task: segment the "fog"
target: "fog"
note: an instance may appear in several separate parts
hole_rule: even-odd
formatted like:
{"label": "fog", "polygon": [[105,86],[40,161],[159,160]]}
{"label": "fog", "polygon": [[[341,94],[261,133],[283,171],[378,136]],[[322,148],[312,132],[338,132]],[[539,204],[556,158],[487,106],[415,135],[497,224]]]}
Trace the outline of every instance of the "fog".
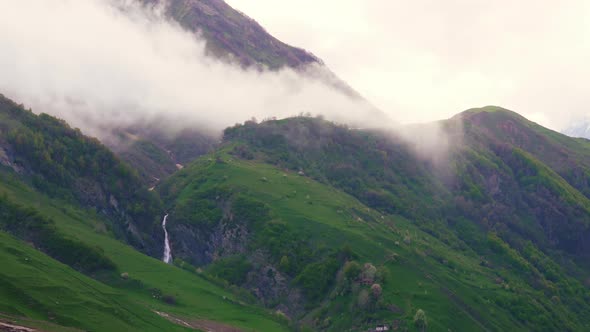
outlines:
{"label": "fog", "polygon": [[89,134],[100,137],[105,135],[110,127],[131,125],[139,122],[157,120],[169,129],[177,130],[197,126],[217,130],[251,118],[286,117],[305,112],[324,115],[329,119],[365,126],[377,125],[369,113],[374,110],[363,101],[351,98],[316,79],[287,70],[276,72],[263,72],[243,69],[205,56],[204,42],[192,33],[186,32],[175,24],[167,21],[156,11],[148,11],[134,5],[129,1],[81,0],[2,0],[0,4],[0,93],[38,112],[45,112],[60,117]]}
{"label": "fog", "polygon": [[488,105],[496,105],[514,110],[529,118],[553,129],[560,130],[571,121],[589,115],[590,95],[587,88],[590,71],[590,2],[585,0],[546,1],[530,0],[453,0],[449,1],[431,0],[300,0],[296,1],[256,0],[227,0],[232,6],[249,14],[279,38],[311,50],[346,81],[380,108],[395,115],[401,122],[419,122],[450,117],[466,109]]}

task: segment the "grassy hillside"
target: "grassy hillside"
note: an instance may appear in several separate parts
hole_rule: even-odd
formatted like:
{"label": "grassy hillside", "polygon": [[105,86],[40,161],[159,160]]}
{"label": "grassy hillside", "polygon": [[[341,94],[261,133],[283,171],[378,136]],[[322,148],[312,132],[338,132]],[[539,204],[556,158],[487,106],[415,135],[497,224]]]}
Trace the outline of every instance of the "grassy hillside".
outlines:
{"label": "grassy hillside", "polygon": [[205,267],[208,274],[247,289],[267,306],[283,311],[304,326],[317,330],[359,330],[380,323],[386,323],[414,330],[418,329],[414,317],[419,308],[426,312],[429,329],[458,331],[493,330],[587,330],[585,317],[589,317],[588,292],[576,279],[567,275],[562,268],[530,242],[523,251],[513,248],[493,232],[486,232],[465,218],[457,234],[451,231],[435,232],[432,224],[415,222],[398,215],[388,215],[366,206],[351,196],[300,173],[263,163],[255,158],[245,159],[235,158],[236,152],[244,153],[239,144],[230,144],[218,153],[201,159],[175,175],[159,188],[171,214],[169,220],[174,256]]}
{"label": "grassy hillside", "polygon": [[[452,143],[446,154],[447,160],[441,164],[416,156],[406,142],[390,132],[363,130],[353,130],[316,119],[300,118],[245,124],[226,129],[224,139],[237,145],[232,153],[238,158],[257,159],[295,171],[300,170],[318,180],[336,187],[354,196],[370,207],[385,212],[399,214],[420,224],[421,228],[440,237],[460,223],[463,218],[476,224],[481,231],[496,232],[513,245],[520,248],[530,239],[548,255],[554,250],[565,251],[573,259],[586,257],[590,234],[590,217],[586,192],[590,179],[590,143],[584,140],[572,139],[534,124],[512,112],[497,108],[486,108],[467,112],[439,124]],[[427,126],[415,126],[414,131],[429,130]]]}
{"label": "grassy hillside", "polygon": [[588,197],[590,197],[590,183],[587,179],[590,175],[590,141],[579,138],[572,138],[543,127],[524,118],[516,113],[497,107],[487,107],[479,109],[472,109],[458,115],[448,122],[461,121],[464,125],[465,134],[468,138],[468,144],[474,147],[478,147],[494,145],[506,145],[515,147],[525,151],[549,167],[563,178],[571,185]]}
{"label": "grassy hillside", "polygon": [[44,255],[36,250],[0,231],[0,258],[3,268],[0,274],[0,312],[14,316],[52,322],[56,324],[87,329],[107,331],[138,330],[155,331],[161,330],[178,331],[185,330],[150,312],[148,308],[138,304],[120,291],[84,276]]}
{"label": "grassy hillside", "polygon": [[[47,198],[17,180],[9,173],[2,172],[0,184],[0,194],[55,221],[57,231],[64,236],[79,241],[92,248],[96,248],[115,264],[116,271],[108,271],[94,275],[94,280],[80,274],[69,267],[55,261],[37,251],[29,245],[14,239],[4,233],[0,233],[2,246],[0,251],[1,259],[4,267],[0,273],[0,294],[0,313],[51,321],[61,325],[96,331],[165,331],[184,330],[155,314],[154,310],[167,313],[201,325],[209,321],[216,321],[249,330],[279,331],[284,329],[277,319],[259,309],[237,302],[234,296],[203,279],[196,274],[168,265],[140,253],[110,236],[103,218],[89,211],[81,210],[66,202]],[[128,278],[121,278],[121,273],[126,273]]]}
{"label": "grassy hillside", "polygon": [[[24,323],[54,322],[49,329],[130,330],[220,329],[222,324],[252,331],[309,330],[358,331],[383,323],[403,330],[466,331],[491,330],[577,331],[590,329],[590,267],[587,262],[590,239],[590,143],[556,134],[508,111],[496,108],[474,109],[440,124],[453,141],[444,164],[416,156],[409,145],[391,132],[352,129],[322,120],[303,117],[228,127],[222,145],[156,185],[155,191],[148,191],[136,172],[95,140],[86,137],[63,122],[46,115],[36,115],[0,97],[0,259],[10,268],[0,271],[0,314],[25,317]],[[157,171],[159,158],[169,163],[170,149],[147,140],[139,156],[154,154],[144,171]],[[164,246],[160,221],[167,212],[174,267],[158,261]],[[183,145],[176,150],[192,156],[204,146]],[[157,257],[146,257],[120,239]]]}
{"label": "grassy hillside", "polygon": [[157,196],[150,192],[142,183],[136,171],[120,160],[96,139],[85,136],[77,129],[73,129],[64,121],[42,113],[38,115],[29,110],[0,95],[0,165],[12,169],[22,180],[48,196],[61,199],[87,208],[91,208],[108,218],[111,227],[118,237],[131,243],[145,252],[153,254],[154,244],[160,242],[160,238],[149,235],[159,227],[157,214],[161,212],[161,204]]}

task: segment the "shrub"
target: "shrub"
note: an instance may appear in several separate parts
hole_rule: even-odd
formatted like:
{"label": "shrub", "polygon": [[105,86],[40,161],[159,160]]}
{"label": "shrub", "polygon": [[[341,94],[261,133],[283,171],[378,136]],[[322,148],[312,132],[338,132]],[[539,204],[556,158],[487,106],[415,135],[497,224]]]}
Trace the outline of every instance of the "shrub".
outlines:
{"label": "shrub", "polygon": [[376,299],[378,299],[381,297],[382,293],[382,287],[378,284],[373,284],[371,287],[371,292],[372,296]]}
{"label": "shrub", "polygon": [[248,272],[253,268],[251,264],[244,256],[238,255],[240,256],[235,256],[223,258],[217,261],[210,265],[208,269],[209,274],[218,278],[224,279],[230,283],[235,285],[239,285],[243,284],[246,280]]}
{"label": "shrub", "polygon": [[175,297],[171,295],[166,295],[162,296],[162,301],[166,303],[167,304],[172,305],[176,305],[177,302]]}
{"label": "shrub", "polygon": [[357,301],[358,305],[361,309],[366,309],[369,303],[369,298],[370,300],[369,293],[367,290],[364,289],[359,293]]}
{"label": "shrub", "polygon": [[377,270],[375,266],[370,263],[365,263],[364,267],[363,268],[362,275],[361,275],[363,283],[368,283],[370,284],[374,282]]}
{"label": "shrub", "polygon": [[325,293],[332,284],[339,266],[338,261],[334,258],[328,258],[320,262],[310,264],[305,267],[303,271],[299,274],[295,280],[303,289],[307,297],[312,301],[319,300]]}
{"label": "shrub", "polygon": [[355,261],[350,261],[345,263],[344,268],[344,274],[346,279],[349,280],[356,280],[361,272],[362,271],[360,265],[360,264]]}
{"label": "shrub", "polygon": [[413,319],[414,323],[421,331],[425,331],[427,329],[428,323],[427,319],[426,314],[422,309],[418,309]]}
{"label": "shrub", "polygon": [[290,262],[287,256],[283,256],[280,261],[279,266],[279,270],[280,270],[284,272],[288,272],[290,269]]}

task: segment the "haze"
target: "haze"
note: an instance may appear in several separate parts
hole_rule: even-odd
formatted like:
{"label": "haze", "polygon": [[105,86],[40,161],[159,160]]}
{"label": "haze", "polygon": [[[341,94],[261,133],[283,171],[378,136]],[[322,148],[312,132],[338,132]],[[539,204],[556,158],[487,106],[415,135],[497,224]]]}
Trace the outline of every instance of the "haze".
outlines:
{"label": "haze", "polygon": [[421,0],[413,1],[387,0],[310,0],[288,1],[264,0],[227,0],[232,6],[250,15],[280,39],[310,50],[323,59],[336,73],[380,108],[387,111],[403,122],[417,122],[449,117],[462,110],[485,105],[496,105],[512,109],[550,128],[560,129],[571,121],[589,114],[590,95],[587,91],[587,83],[590,72],[590,3],[584,0],[550,1]]}
{"label": "haze", "polygon": [[237,67],[222,63],[204,55],[204,42],[153,12],[146,12],[127,1],[77,0],[0,0],[0,73],[0,92],[37,112],[45,112],[59,116],[88,134],[101,137],[109,127],[126,125],[168,117],[167,125],[181,129],[196,125],[219,129],[250,118],[283,117],[305,112],[324,115],[335,120],[349,121],[362,120],[367,104],[352,99],[316,80],[303,77],[290,70],[262,73],[253,70],[245,71]]}

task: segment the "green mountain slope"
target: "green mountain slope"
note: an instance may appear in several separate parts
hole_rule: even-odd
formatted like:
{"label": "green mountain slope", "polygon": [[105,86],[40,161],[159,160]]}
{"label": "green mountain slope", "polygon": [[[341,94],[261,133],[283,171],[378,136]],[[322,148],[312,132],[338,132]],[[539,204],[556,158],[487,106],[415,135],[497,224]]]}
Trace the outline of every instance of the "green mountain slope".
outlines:
{"label": "green mountain slope", "polygon": [[0,292],[0,313],[51,322],[62,325],[88,329],[99,329],[104,331],[141,330],[184,330],[132,302],[124,293],[77,273],[67,266],[58,263],[34,249],[0,231],[0,258],[3,268],[0,274],[1,283]]}
{"label": "green mountain slope", "polygon": [[[10,268],[0,271],[0,314],[30,318],[37,324],[47,321],[69,328],[97,330],[131,330],[218,329],[227,326],[259,331],[301,330],[358,331],[383,323],[404,330],[421,330],[421,314],[426,314],[429,331],[489,331],[576,331],[590,329],[590,303],[588,253],[590,233],[590,200],[588,196],[590,143],[554,133],[499,107],[470,110],[439,124],[452,144],[440,161],[416,156],[409,144],[391,131],[350,129],[319,119],[303,117],[259,123],[249,122],[226,129],[222,145],[148,190],[137,173],[99,143],[49,115],[35,115],[3,97],[0,101],[0,214],[1,260]],[[168,214],[168,227],[175,266],[162,264],[163,234],[160,222]],[[146,143],[166,152],[166,147],[146,139]],[[177,151],[193,151],[190,143]],[[415,125],[411,130],[428,130]],[[145,256],[137,248],[157,258]]]}
{"label": "green mountain slope", "polygon": [[496,107],[486,107],[486,108],[470,110],[458,115],[455,120],[460,118],[463,123],[471,146],[478,145],[506,145],[524,150],[548,166],[562,177],[571,185],[588,197],[590,197],[590,184],[588,180],[590,173],[590,145],[587,139],[571,138],[543,127],[524,118],[516,113]]}
{"label": "green mountain slope", "polygon": [[[466,217],[489,231],[503,232],[507,227],[511,237],[545,242],[541,246],[548,249],[559,249],[578,256],[587,255],[589,214],[586,192],[590,177],[589,143],[584,140],[576,140],[540,127],[513,113],[495,108],[469,111],[440,124],[452,142],[443,165],[415,156],[406,142],[390,132],[352,130],[315,119],[304,118],[267,122],[257,125],[251,123],[226,129],[225,140],[241,142],[234,155],[244,158],[260,158],[267,162],[294,170],[301,170],[317,179],[342,189],[371,207],[387,212],[400,214],[433,229],[440,228]],[[418,126],[412,130],[429,130]]]}
{"label": "green mountain slope", "polygon": [[181,319],[195,328],[204,329],[222,324],[248,330],[280,331],[285,329],[282,319],[261,309],[239,301],[235,295],[202,278],[195,270],[182,270],[145,255],[128,245],[124,241],[159,258],[163,250],[163,233],[160,223],[164,213],[156,193],[149,193],[134,172],[97,141],[86,137],[63,122],[47,115],[36,115],[2,97],[0,102],[0,235],[2,239],[0,279],[0,314],[32,319],[36,325],[48,320],[58,325],[51,328],[60,331],[62,326],[97,331],[138,331],[187,330],[179,320],[174,324],[157,314],[168,315],[170,320]]}
{"label": "green mountain slope", "polygon": [[[114,268],[91,274],[95,280],[86,277],[40,253],[26,243],[17,241],[2,232],[2,263],[9,268],[2,269],[0,291],[8,296],[0,298],[0,312],[8,314],[56,322],[61,325],[99,331],[128,330],[142,331],[183,330],[160,318],[154,311],[164,312],[189,321],[216,321],[250,330],[282,330],[281,325],[263,311],[238,302],[233,295],[204,280],[193,271],[189,272],[165,264],[158,260],[148,257],[109,236],[104,218],[63,201],[50,199],[15,179],[13,174],[2,172],[0,194],[5,197],[54,221],[58,232],[64,237],[78,241],[91,248],[95,248],[107,259],[114,264]],[[129,277],[121,278],[121,273],[125,273]]]}
{"label": "green mountain slope", "polygon": [[[147,190],[134,170],[122,162],[109,150],[97,140],[85,136],[77,129],[70,128],[65,122],[45,114],[37,115],[6,98],[0,95],[0,164],[13,170],[23,180],[45,194],[72,202],[88,208],[92,208],[109,219],[111,228],[117,236],[152,254],[156,243],[161,243],[161,235],[154,238],[149,234],[158,228],[158,216],[161,212],[161,206],[157,196]],[[139,232],[138,228],[148,232]]]}
{"label": "green mountain slope", "polygon": [[[174,175],[158,189],[171,214],[169,219],[173,250],[177,258],[206,268],[207,273],[251,291],[264,305],[281,310],[300,324],[320,330],[360,329],[382,321],[412,328],[414,314],[419,307],[427,312],[433,330],[584,330],[590,313],[590,294],[584,284],[590,273],[584,260],[590,219],[589,200],[582,192],[584,187],[566,176],[587,165],[584,159],[588,146],[582,141],[572,140],[533,124],[505,110],[488,109],[467,112],[442,124],[444,129],[457,140],[444,167],[415,156],[405,142],[384,131],[353,130],[316,119],[298,118],[241,125],[226,130],[224,148]],[[494,133],[490,128],[504,128],[505,118],[526,131],[516,133],[530,135],[531,146],[519,144],[503,132]],[[559,150],[577,163],[557,163],[535,147],[541,138],[548,154]],[[471,122],[473,114],[489,114],[500,117],[498,121]],[[373,283],[380,284],[381,295],[370,295]],[[375,266],[375,277],[364,281],[364,276],[372,271]]]}
{"label": "green mountain slope", "polygon": [[[577,308],[580,312],[573,314],[571,310],[578,305],[577,299],[564,299],[563,303],[546,296],[547,289],[530,284],[528,277],[538,277],[558,294],[588,293],[576,280],[565,275],[563,270],[530,243],[526,258],[493,233],[473,234],[482,238],[480,252],[476,252],[451,232],[440,238],[427,234],[413,223],[400,216],[384,215],[363,205],[352,197],[301,175],[256,162],[236,159],[223,152],[214,157],[203,159],[173,177],[160,189],[171,205],[170,225],[173,250],[178,257],[200,265],[211,263],[206,270],[213,275],[249,289],[267,305],[279,308],[303,324],[319,330],[358,330],[373,322],[387,322],[411,328],[414,314],[419,307],[427,312],[433,330],[503,330],[509,327],[516,330],[563,329],[576,330],[586,325],[582,318],[588,314],[588,304]],[[545,274],[526,260],[534,256],[540,266],[554,268],[561,286],[545,279]],[[371,295],[372,284],[379,284],[383,293],[378,297]],[[366,262],[375,267],[374,276],[364,280],[363,274],[372,274]],[[352,267],[358,264],[359,272],[349,272]],[[486,254],[485,260],[480,256],[483,250]]]}

